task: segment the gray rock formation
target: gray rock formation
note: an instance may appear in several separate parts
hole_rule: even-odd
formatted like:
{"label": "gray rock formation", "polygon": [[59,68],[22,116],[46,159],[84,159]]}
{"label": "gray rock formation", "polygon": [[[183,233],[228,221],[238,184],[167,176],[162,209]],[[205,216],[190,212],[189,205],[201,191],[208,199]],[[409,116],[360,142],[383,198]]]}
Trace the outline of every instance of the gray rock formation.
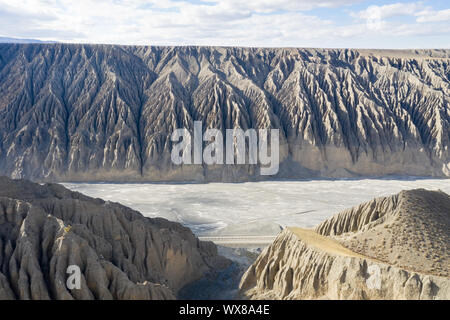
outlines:
{"label": "gray rock formation", "polygon": [[[228,260],[217,255],[217,247],[212,243],[199,241],[190,230],[178,224],[162,219],[145,218],[141,214],[122,205],[88,197],[76,192],[72,192],[58,184],[49,184],[41,185],[22,180],[12,180],[0,176],[0,299],[173,299],[182,287],[200,278],[207,273],[228,265]],[[67,268],[71,265],[77,265],[81,271],[81,289],[71,289],[66,286]]]}
{"label": "gray rock formation", "polygon": [[265,249],[255,262],[246,272],[241,281],[240,288],[243,296],[253,299],[450,299],[449,229],[450,205],[449,196],[441,192],[434,192],[422,190],[405,191],[393,197],[380,198],[341,213],[319,225],[315,231],[296,228],[287,228],[277,238],[272,245]]}
{"label": "gray rock formation", "polygon": [[449,50],[392,51],[331,49],[276,49],[197,47],[163,47],[51,44],[0,44],[0,173],[12,177],[52,180],[113,180],[117,181],[194,180],[236,181],[261,178],[254,166],[173,166],[170,161],[171,144],[169,137],[174,129],[184,127],[192,130],[194,120],[203,120],[203,128],[280,128],[281,141],[280,158],[282,162],[278,177],[332,177],[393,174],[450,176],[449,137],[450,129]]}

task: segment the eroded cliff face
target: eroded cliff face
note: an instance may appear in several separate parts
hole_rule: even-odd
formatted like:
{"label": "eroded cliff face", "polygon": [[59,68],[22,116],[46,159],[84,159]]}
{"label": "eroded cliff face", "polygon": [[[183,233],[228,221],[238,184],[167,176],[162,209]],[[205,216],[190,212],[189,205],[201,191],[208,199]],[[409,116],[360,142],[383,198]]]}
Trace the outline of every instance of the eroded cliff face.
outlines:
{"label": "eroded cliff face", "polygon": [[380,197],[340,213],[318,225],[315,229],[319,234],[332,237],[346,247],[358,253],[383,261],[401,268],[443,276],[450,277],[450,196],[443,192],[420,189],[403,191],[394,196]]}
{"label": "eroded cliff face", "polygon": [[392,266],[372,259],[350,255],[335,254],[303,241],[292,230],[286,229],[277,238],[272,245],[267,248],[247,271],[241,280],[240,289],[243,297],[251,299],[331,299],[354,300],[377,299],[450,299],[450,282],[449,278],[413,272]]}
{"label": "eroded cliff face", "polygon": [[[182,287],[198,279],[207,273],[227,265],[229,261],[217,255],[217,249],[213,243],[199,241],[189,229],[163,219],[151,219],[143,217],[140,213],[118,204],[88,197],[76,192],[72,192],[57,184],[40,185],[22,180],[18,181],[0,177],[0,299],[174,299]],[[81,271],[81,289],[69,289],[66,284],[67,268],[71,265],[77,265]]]}
{"label": "eroded cliff face", "polygon": [[13,177],[54,180],[107,180],[138,181],[165,180],[234,181],[263,178],[254,166],[175,166],[170,161],[171,142],[170,135],[175,128],[193,128],[193,120],[202,120],[204,128],[280,128],[280,177],[342,176],[400,174],[415,175],[450,176],[449,143],[450,127],[449,52],[445,50],[405,51],[334,50],[316,49],[268,49],[201,47],[152,47],[54,44],[0,44],[0,173]]}
{"label": "eroded cliff face", "polygon": [[314,230],[291,228],[284,230],[247,271],[240,284],[242,295],[255,299],[275,298],[282,299],[450,299],[450,196],[440,191],[429,191],[421,189],[400,192],[394,196],[378,198],[342,212],[318,225]]}

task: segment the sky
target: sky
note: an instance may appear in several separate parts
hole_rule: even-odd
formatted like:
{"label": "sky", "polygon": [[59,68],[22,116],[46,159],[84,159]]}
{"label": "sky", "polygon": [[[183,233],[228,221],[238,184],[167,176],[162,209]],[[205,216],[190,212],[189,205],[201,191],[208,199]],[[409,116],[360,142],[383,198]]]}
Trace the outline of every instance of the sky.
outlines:
{"label": "sky", "polygon": [[0,0],[0,36],[75,43],[98,43],[144,45],[200,45],[223,46],[281,47],[364,48],[450,48],[450,1],[414,1],[312,0],[124,0],[79,0],[75,1],[57,0]]}

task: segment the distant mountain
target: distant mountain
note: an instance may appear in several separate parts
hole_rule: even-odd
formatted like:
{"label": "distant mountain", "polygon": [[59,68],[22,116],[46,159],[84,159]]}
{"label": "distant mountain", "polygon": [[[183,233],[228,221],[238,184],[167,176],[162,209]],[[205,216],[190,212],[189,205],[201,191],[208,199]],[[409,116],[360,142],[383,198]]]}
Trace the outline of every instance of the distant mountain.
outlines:
{"label": "distant mountain", "polygon": [[43,41],[35,39],[26,39],[16,38],[0,37],[0,43],[55,43],[55,41]]}
{"label": "distant mountain", "polygon": [[170,135],[174,129],[185,127],[192,130],[194,120],[203,120],[203,128],[280,128],[280,177],[298,178],[319,177],[376,176],[393,174],[450,177],[450,50],[379,50],[201,47],[172,47],[54,44],[1,44],[0,49],[0,173],[13,177],[55,180],[90,180],[150,181],[163,180],[242,181],[261,178],[253,166],[174,166],[170,160],[171,144]]}

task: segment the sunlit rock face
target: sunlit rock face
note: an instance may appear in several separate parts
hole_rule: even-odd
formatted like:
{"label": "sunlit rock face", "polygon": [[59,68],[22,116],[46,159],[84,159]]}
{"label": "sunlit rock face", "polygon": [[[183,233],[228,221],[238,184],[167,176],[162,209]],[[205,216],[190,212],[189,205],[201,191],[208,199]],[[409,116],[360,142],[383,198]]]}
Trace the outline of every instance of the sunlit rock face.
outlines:
{"label": "sunlit rock face", "polygon": [[259,169],[251,165],[228,166],[172,165],[170,158],[172,143],[169,138],[175,128],[193,129],[194,120],[201,120],[204,128],[276,128],[280,129],[280,169],[277,177],[342,177],[360,175],[385,175],[389,174],[450,176],[449,144],[450,124],[449,50],[390,51],[333,49],[276,49],[201,47],[165,47],[53,44],[0,44],[0,173],[13,177],[53,180],[95,180],[146,181],[169,180],[236,181],[260,179]]}
{"label": "sunlit rock face", "polygon": [[319,224],[314,230],[287,228],[280,233],[272,244],[265,249],[243,276],[240,285],[242,295],[254,299],[440,299],[450,299],[450,258],[448,253],[450,249],[450,196],[442,191],[431,191],[422,189],[400,191],[397,195],[377,198],[341,212]]}
{"label": "sunlit rock face", "polygon": [[[208,273],[226,267],[230,262],[218,255],[216,246],[211,242],[200,242],[187,227],[160,218],[152,219],[144,217],[138,212],[119,204],[88,197],[78,192],[72,192],[58,184],[48,184],[42,185],[23,180],[13,180],[0,176],[0,299],[55,299],[59,300],[76,299],[174,299],[181,288],[199,279]],[[71,287],[67,285],[69,267],[77,266],[80,271],[79,287]]]}

